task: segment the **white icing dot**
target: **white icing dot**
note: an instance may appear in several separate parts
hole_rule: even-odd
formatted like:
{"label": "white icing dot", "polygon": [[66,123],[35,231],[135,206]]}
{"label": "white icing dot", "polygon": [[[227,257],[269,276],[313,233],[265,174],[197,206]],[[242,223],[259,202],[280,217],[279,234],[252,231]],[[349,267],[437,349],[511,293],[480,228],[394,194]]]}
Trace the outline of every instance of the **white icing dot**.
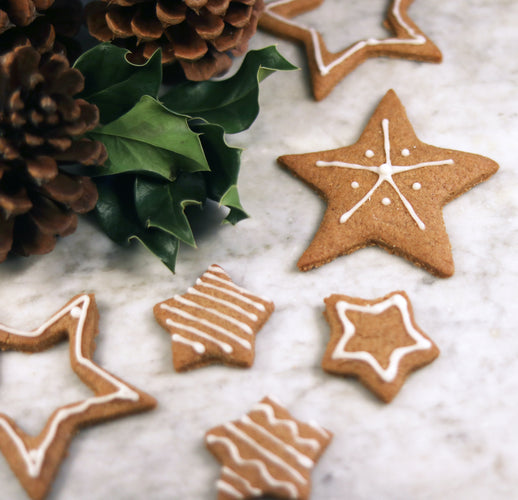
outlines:
{"label": "white icing dot", "polygon": [[355,189],[359,188],[359,183],[355,181],[354,180],[351,184],[351,186],[354,190]]}
{"label": "white icing dot", "polygon": [[365,153],[365,156],[368,158],[372,158],[374,156],[374,152],[372,150],[368,149]]}
{"label": "white icing dot", "polygon": [[414,184],[413,182],[412,189],[416,190],[416,191],[421,189],[422,185],[418,182],[415,182]]}
{"label": "white icing dot", "polygon": [[391,175],[393,170],[391,166],[387,163],[382,163],[384,164],[380,165],[379,170],[382,175]]}
{"label": "white icing dot", "polygon": [[402,156],[407,157],[411,154],[410,153],[409,149],[405,148],[401,151]]}
{"label": "white icing dot", "polygon": [[82,308],[78,307],[74,307],[70,312],[71,316],[75,318],[80,318],[82,313]]}
{"label": "white icing dot", "polygon": [[391,204],[391,200],[387,197],[386,197],[382,199],[382,204],[386,206],[390,205]]}

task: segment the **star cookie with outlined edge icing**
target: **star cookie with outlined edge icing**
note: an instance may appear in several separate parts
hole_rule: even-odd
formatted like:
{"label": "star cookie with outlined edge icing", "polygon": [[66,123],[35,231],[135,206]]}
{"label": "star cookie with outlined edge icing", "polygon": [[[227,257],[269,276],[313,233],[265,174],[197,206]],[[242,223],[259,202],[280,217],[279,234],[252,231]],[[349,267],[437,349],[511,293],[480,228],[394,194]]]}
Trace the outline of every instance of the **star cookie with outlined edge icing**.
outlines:
{"label": "star cookie with outlined edge icing", "polygon": [[171,334],[173,364],[176,371],[181,372],[216,363],[239,367],[250,367],[253,363],[255,355],[255,336],[269,318],[275,308],[273,302],[235,284],[230,277],[220,266],[213,264],[208,269],[185,294],[175,296],[154,306],[154,314],[158,323]]}
{"label": "star cookie with outlined edge icing", "polygon": [[305,423],[293,418],[287,410],[271,397],[265,397],[239,420],[215,427],[206,433],[205,442],[208,449],[223,465],[220,478],[217,482],[218,500],[262,498],[269,495],[280,498],[305,500],[309,497],[311,486],[310,474],[317,461],[332,439],[332,434],[314,422]]}
{"label": "star cookie with outlined edge icing", "polygon": [[52,413],[40,434],[36,436],[28,435],[6,414],[0,413],[0,448],[11,468],[18,478],[28,494],[33,499],[42,499],[46,495],[62,461],[66,455],[68,447],[77,431],[84,426],[130,414],[151,409],[156,406],[156,402],[152,397],[121,380],[97,365],[92,359],[95,348],[94,339],[98,332],[98,313],[94,295],[77,295],[53,316],[39,327],[30,331],[24,331],[0,325],[0,349],[28,352],[40,352],[68,337],[70,346],[70,360],[72,368],[82,382],[92,390],[93,397],[71,403],[58,408]]}
{"label": "star cookie with outlined edge icing", "polygon": [[455,272],[451,247],[442,216],[442,206],[476,185],[486,180],[498,170],[498,164],[490,159],[479,155],[431,146],[419,141],[395,92],[390,90],[381,101],[357,142],[353,145],[333,150],[303,154],[286,155],[278,158],[279,163],[310,186],[326,200],[327,208],[319,228],[311,243],[298,262],[298,267],[304,271],[320,266],[341,255],[349,254],[361,248],[376,245],[393,254],[399,255],[439,277],[449,277]]}
{"label": "star cookie with outlined edge icing", "polygon": [[322,368],[330,373],[356,377],[369,389],[385,402],[390,402],[400,390],[408,374],[436,359],[439,354],[439,350],[432,340],[416,325],[409,299],[405,292],[397,291],[375,300],[367,300],[336,294],[325,299],[326,310],[324,314],[330,326],[331,336],[322,360]]}
{"label": "star cookie with outlined edge icing", "polygon": [[385,56],[386,57],[399,58],[438,63],[442,61],[442,54],[436,46],[419,28],[408,15],[407,10],[414,0],[392,0],[383,24],[390,32],[392,36],[382,39],[369,38],[357,42],[337,53],[332,53],[327,49],[322,35],[315,29],[298,23],[291,18],[320,6],[323,0],[275,0],[266,5],[265,10],[259,21],[259,26],[275,35],[301,42],[305,46],[309,69],[312,81],[312,88],[315,99],[320,100],[326,97],[336,85],[342,79],[368,58]]}

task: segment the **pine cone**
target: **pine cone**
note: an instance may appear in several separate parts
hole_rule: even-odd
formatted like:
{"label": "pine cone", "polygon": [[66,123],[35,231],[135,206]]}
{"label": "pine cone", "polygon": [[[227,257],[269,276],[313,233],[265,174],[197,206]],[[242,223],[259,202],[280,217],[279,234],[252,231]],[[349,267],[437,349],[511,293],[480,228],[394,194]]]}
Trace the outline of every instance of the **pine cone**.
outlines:
{"label": "pine cone", "polygon": [[4,54],[17,46],[26,45],[31,45],[42,54],[49,51],[65,52],[65,48],[77,52],[77,42],[73,42],[73,37],[77,34],[82,23],[84,10],[80,0],[7,0],[0,3],[0,53]]}
{"label": "pine cone", "polygon": [[97,198],[96,186],[89,178],[67,173],[63,168],[81,165],[89,166],[102,164],[106,158],[106,151],[102,143],[78,137],[98,125],[99,115],[97,107],[73,96],[82,90],[84,83],[83,77],[79,71],[70,67],[68,61],[63,55],[49,53],[42,56],[32,47],[25,46],[16,48],[0,58],[0,262],[4,260],[9,252],[25,255],[47,253],[54,248],[57,236],[65,236],[74,231],[77,223],[76,213],[85,213],[95,206]]}
{"label": "pine cone", "polygon": [[131,49],[137,61],[146,61],[158,48],[162,48],[162,63],[169,64],[178,61],[188,79],[198,81],[206,80],[227,70],[233,62],[228,54],[239,55],[246,51],[249,39],[255,33],[258,18],[264,7],[264,0],[104,0],[91,2],[87,7],[87,22],[90,33],[96,38],[102,41],[114,41]]}

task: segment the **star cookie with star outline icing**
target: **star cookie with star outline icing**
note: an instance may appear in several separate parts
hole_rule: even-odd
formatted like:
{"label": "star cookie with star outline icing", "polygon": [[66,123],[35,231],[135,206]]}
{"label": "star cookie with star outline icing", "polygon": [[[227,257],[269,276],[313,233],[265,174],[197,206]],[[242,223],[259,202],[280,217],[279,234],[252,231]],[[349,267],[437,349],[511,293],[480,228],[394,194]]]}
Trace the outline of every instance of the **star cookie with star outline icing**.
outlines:
{"label": "star cookie with star outline icing", "polygon": [[293,418],[288,411],[271,397],[265,397],[239,420],[215,427],[206,433],[205,442],[208,449],[223,466],[220,478],[217,482],[218,494],[217,499],[222,500],[262,498],[269,495],[280,498],[305,500],[309,497],[311,486],[311,472],[316,463],[332,439],[332,434],[314,422],[305,423]]}
{"label": "star cookie with star outline icing", "polygon": [[[292,19],[298,15],[316,8],[322,4],[323,0],[275,0],[265,5],[265,10],[259,21],[259,26],[275,35],[300,42],[305,46],[307,59],[312,82],[312,90],[316,100],[323,100],[340,81],[368,58],[377,57],[385,57],[409,59],[418,61],[438,63],[442,61],[442,54],[436,46],[419,28],[406,12],[414,0],[392,0],[383,24],[390,33],[389,37],[380,39],[368,38],[357,42],[337,53],[333,53],[328,50],[321,33]],[[347,20],[343,19],[345,28]]]}
{"label": "star cookie with star outline icing", "polygon": [[181,372],[215,363],[222,363],[226,365],[240,367],[250,367],[253,363],[255,355],[255,336],[269,318],[274,309],[274,304],[268,299],[259,296],[235,284],[227,273],[219,265],[211,265],[208,269],[185,294],[175,296],[154,306],[154,314],[158,323],[171,334],[173,363],[175,370]]}
{"label": "star cookie with star outline icing", "polygon": [[416,325],[410,300],[404,291],[396,291],[376,300],[367,300],[336,294],[332,295],[324,300],[326,307],[324,315],[330,326],[331,336],[322,360],[322,368],[330,373],[356,377],[369,389],[386,403],[390,402],[400,390],[409,374],[415,370],[432,362],[439,354],[439,350],[433,341]]}
{"label": "star cookie with star outline icing", "polygon": [[80,428],[107,420],[151,409],[157,405],[154,398],[128,384],[100,367],[92,359],[95,348],[95,337],[98,333],[98,322],[99,316],[93,295],[83,294],[73,298],[53,316],[38,328],[28,331],[11,328],[0,324],[0,349],[36,353],[46,349],[68,337],[70,345],[70,364],[79,379],[94,392],[92,397],[59,407],[50,416],[43,430],[36,436],[28,435],[6,414],[0,412],[0,450],[30,497],[37,500],[45,497],[74,436]]}
{"label": "star cookie with star outline icing", "polygon": [[448,277],[455,273],[451,247],[442,216],[442,206],[493,175],[498,169],[498,164],[491,159],[475,154],[435,147],[421,142],[417,137],[407,117],[405,109],[394,91],[390,90],[382,99],[357,142],[353,145],[333,150],[281,156],[278,162],[311,187],[327,201],[327,207],[319,228],[312,241],[298,262],[298,266],[303,272],[322,265],[339,256],[349,254],[364,247],[376,245],[393,254],[399,255],[439,277]]}

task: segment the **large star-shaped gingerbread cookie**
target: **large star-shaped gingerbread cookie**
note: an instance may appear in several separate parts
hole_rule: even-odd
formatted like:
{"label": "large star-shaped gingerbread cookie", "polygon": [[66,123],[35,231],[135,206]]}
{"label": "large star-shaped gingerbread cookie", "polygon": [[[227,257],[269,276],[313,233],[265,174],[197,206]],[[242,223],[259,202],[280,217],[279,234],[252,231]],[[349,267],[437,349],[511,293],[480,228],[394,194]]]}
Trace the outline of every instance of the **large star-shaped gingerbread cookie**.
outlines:
{"label": "large star-shaped gingerbread cookie", "polygon": [[492,175],[499,169],[497,163],[483,156],[427,145],[418,139],[395,92],[391,90],[382,99],[358,141],[351,146],[319,152],[281,156],[278,161],[323,196],[327,203],[327,208],[320,226],[313,240],[298,262],[299,268],[305,271],[324,264],[341,255],[348,254],[366,246],[377,245],[394,254],[400,255],[437,276],[448,277],[454,273],[452,253],[442,214],[442,206]]}
{"label": "large star-shaped gingerbread cookie", "polygon": [[323,0],[275,0],[267,4],[264,12],[259,21],[259,26],[277,35],[301,42],[305,46],[310,73],[312,78],[313,93],[317,101],[325,98],[338,82],[368,58],[384,56],[402,58],[430,62],[439,62],[443,59],[440,50],[429,40],[408,15],[407,10],[414,0],[391,0],[384,24],[392,35],[382,39],[368,38],[359,41],[335,54],[327,49],[321,33],[292,19],[296,16],[319,6]]}
{"label": "large star-shaped gingerbread cookie", "polygon": [[70,359],[72,368],[82,382],[92,390],[93,395],[89,398],[71,403],[56,409],[49,418],[42,432],[36,436],[28,435],[7,415],[0,413],[0,448],[10,466],[32,499],[40,499],[45,496],[73,437],[80,428],[98,422],[141,411],[152,409],[157,404],[153,398],[126,383],[103,369],[92,360],[95,344],[94,339],[98,332],[98,313],[93,295],[81,295],[75,297],[53,316],[37,329],[29,331],[16,330],[0,324],[0,350],[17,350],[27,352],[39,352],[68,337],[70,346]]}

